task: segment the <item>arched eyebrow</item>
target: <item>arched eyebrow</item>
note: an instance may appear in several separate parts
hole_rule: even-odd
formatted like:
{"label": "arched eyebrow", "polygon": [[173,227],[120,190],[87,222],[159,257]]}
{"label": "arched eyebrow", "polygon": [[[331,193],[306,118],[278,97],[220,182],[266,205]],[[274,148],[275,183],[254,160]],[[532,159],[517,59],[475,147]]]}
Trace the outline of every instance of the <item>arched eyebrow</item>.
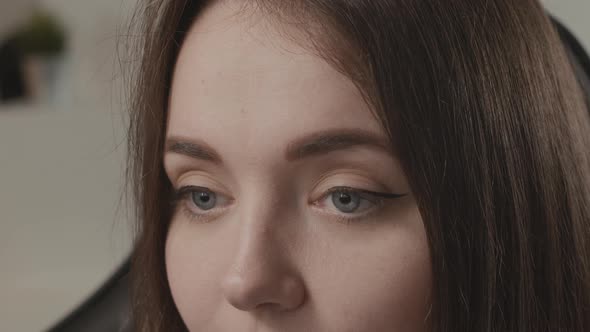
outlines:
{"label": "arched eyebrow", "polygon": [[[336,151],[349,149],[356,146],[366,146],[370,148],[374,148],[391,155],[392,151],[391,146],[387,138],[381,135],[358,129],[332,129],[309,134],[294,140],[287,145],[284,155],[285,159],[291,162]],[[166,142],[166,153],[177,153],[194,159],[206,161],[219,165],[223,163],[222,159],[216,151],[203,141],[196,139],[188,139],[174,136],[168,138]]]}
{"label": "arched eyebrow", "polygon": [[335,151],[349,149],[356,146],[364,146],[377,149],[388,154],[392,153],[389,141],[386,137],[368,131],[357,129],[334,129],[314,133],[304,136],[293,141],[288,144],[285,153],[285,159],[289,161],[294,161],[303,159],[309,157],[326,154]]}
{"label": "arched eyebrow", "polygon": [[179,138],[180,137],[170,137],[166,139],[165,149],[165,153],[174,153],[186,156],[195,159],[211,162],[218,165],[222,165],[222,160],[218,153],[206,143],[200,140]]}

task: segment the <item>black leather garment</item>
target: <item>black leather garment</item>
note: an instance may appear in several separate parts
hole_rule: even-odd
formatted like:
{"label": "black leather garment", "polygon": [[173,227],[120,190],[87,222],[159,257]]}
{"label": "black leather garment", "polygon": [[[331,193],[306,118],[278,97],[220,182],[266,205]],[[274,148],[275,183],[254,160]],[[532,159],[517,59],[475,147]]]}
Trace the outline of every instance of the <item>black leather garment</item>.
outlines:
{"label": "black leather garment", "polygon": [[81,305],[64,319],[47,331],[49,332],[129,332],[133,331],[130,312],[129,275],[130,263],[128,259],[110,278],[103,286]]}

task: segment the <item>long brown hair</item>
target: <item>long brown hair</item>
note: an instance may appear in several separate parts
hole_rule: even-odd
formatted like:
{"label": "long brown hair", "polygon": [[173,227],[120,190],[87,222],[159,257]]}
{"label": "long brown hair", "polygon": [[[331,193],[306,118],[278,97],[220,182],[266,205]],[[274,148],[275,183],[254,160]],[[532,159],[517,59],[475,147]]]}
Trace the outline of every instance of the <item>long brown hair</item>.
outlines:
{"label": "long brown hair", "polygon": [[[250,0],[254,8],[276,18],[278,25],[293,25],[311,37],[309,46],[357,84],[394,143],[424,219],[430,248],[434,285],[432,318],[435,331],[590,331],[590,121],[583,97],[556,32],[537,0],[457,0],[435,1],[399,0]],[[162,165],[168,99],[173,66],[186,33],[206,1],[160,0],[141,5],[136,17],[141,33],[136,50],[139,62],[133,78],[129,134],[129,183],[136,208],[137,234],[132,262],[133,305],[136,328],[141,331],[179,331],[186,330],[173,301],[165,272],[164,245],[171,216],[170,199],[171,187]]]}

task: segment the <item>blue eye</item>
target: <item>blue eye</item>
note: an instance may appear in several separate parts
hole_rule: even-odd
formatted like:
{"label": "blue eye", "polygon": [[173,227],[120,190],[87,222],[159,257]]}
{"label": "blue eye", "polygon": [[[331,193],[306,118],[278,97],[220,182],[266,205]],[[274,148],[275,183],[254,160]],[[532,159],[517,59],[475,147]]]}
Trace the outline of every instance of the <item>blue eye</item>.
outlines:
{"label": "blue eye", "polygon": [[331,205],[341,217],[338,218],[348,221],[360,219],[382,208],[385,200],[390,199],[396,199],[404,196],[407,194],[400,194],[376,192],[348,187],[333,187],[325,193],[318,203],[321,206]]}
{"label": "blue eye", "polygon": [[361,199],[362,199],[358,193],[341,191],[342,192],[333,192],[331,195],[332,202],[336,208],[342,212],[347,213],[351,213],[357,210],[361,204]]}
{"label": "blue eye", "polygon": [[209,210],[215,207],[217,200],[217,195],[213,192],[206,190],[196,190],[191,192],[191,197],[192,203],[202,210]]}
{"label": "blue eye", "polygon": [[[354,221],[365,218],[374,212],[380,210],[385,199],[393,199],[405,196],[407,194],[380,193],[348,187],[333,187],[326,192],[319,201],[315,202],[317,206],[324,207],[331,206],[332,214],[338,215],[338,218],[344,221]],[[213,220],[222,213],[232,203],[232,199],[222,194],[217,193],[205,187],[193,186],[186,186],[179,189],[174,193],[173,202],[176,207],[181,207],[183,212],[192,220],[207,222]],[[182,206],[177,204],[183,202]]]}
{"label": "blue eye", "polygon": [[184,201],[184,211],[188,213],[192,219],[202,219],[222,210],[229,204],[231,203],[231,199],[221,194],[215,192],[205,187],[195,186],[185,186],[176,191],[173,198],[174,205]]}

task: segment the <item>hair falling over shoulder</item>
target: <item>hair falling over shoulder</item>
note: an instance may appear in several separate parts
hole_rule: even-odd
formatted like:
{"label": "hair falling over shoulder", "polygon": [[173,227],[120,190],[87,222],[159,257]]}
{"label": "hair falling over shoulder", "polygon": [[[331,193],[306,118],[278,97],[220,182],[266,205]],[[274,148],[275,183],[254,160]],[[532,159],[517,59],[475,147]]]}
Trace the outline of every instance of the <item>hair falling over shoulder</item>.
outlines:
{"label": "hair falling over shoulder", "polygon": [[[434,331],[515,331],[524,332],[557,331],[590,332],[590,120],[584,98],[554,27],[537,0],[459,0],[435,1],[391,0],[243,0],[249,9],[267,11],[280,25],[299,20],[305,23],[312,48],[351,79],[362,92],[400,151],[401,160],[417,200],[426,227],[432,260],[434,300],[432,312]],[[185,34],[208,1],[165,0],[140,2],[130,36],[135,65],[129,81],[130,103],[128,185],[135,209],[137,227],[133,260],[133,309],[137,331],[186,331],[173,301],[166,276],[164,250],[171,211],[167,204],[172,190],[163,170],[162,159],[171,75]]]}

